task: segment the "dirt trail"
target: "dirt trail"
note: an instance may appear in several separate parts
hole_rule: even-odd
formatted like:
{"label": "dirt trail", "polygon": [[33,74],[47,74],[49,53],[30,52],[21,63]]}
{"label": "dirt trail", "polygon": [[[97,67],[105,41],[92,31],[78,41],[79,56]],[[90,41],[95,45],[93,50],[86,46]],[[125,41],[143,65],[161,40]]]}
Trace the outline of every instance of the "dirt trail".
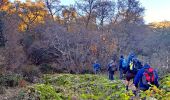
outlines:
{"label": "dirt trail", "polygon": [[[129,86],[129,90],[135,90],[135,87],[132,81],[131,81]],[[122,83],[126,85],[126,80],[122,80]]]}

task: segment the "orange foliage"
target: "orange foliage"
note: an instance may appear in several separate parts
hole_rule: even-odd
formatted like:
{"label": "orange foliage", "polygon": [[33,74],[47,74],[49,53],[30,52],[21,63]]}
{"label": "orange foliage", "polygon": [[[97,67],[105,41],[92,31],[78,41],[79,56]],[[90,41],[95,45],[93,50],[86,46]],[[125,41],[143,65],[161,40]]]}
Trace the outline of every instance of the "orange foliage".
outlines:
{"label": "orange foliage", "polygon": [[90,47],[90,49],[94,55],[95,54],[97,53],[97,45],[96,44],[92,44]]}
{"label": "orange foliage", "polygon": [[44,23],[44,18],[47,14],[47,11],[44,9],[45,7],[44,3],[42,1],[32,2],[29,0],[28,0],[24,3],[22,3],[15,1],[18,3],[19,7],[17,10],[17,12],[21,20],[21,22],[19,26],[19,30],[21,31],[25,31],[27,29],[40,23],[42,23],[40,24]]}
{"label": "orange foliage", "polygon": [[27,83],[25,80],[20,80],[19,83],[19,87],[26,87]]}
{"label": "orange foliage", "polygon": [[75,22],[76,16],[77,18],[77,13],[75,9],[73,8],[67,8],[69,9],[65,9],[62,11],[63,21],[62,19],[60,23],[63,24],[67,25],[67,29],[69,32],[73,31],[73,29],[70,24],[73,22]]}
{"label": "orange foliage", "polygon": [[71,8],[69,9],[64,9],[62,12],[62,14],[65,20],[66,19],[71,20],[77,17],[77,13],[75,9]]}
{"label": "orange foliage", "polygon": [[170,21],[165,21],[161,22],[154,22],[149,24],[150,27],[153,28],[169,28],[170,26]]}
{"label": "orange foliage", "polygon": [[0,0],[0,11],[7,11],[5,12],[9,11],[10,7],[11,9],[12,4],[7,0]]}

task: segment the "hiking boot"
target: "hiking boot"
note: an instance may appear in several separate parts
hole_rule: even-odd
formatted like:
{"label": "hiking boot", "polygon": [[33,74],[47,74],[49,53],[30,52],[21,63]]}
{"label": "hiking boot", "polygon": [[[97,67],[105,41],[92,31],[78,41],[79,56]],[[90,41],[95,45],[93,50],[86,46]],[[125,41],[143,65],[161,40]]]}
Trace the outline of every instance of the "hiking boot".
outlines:
{"label": "hiking boot", "polygon": [[137,96],[137,92],[138,91],[134,90],[132,91],[135,96]]}
{"label": "hiking boot", "polygon": [[126,90],[128,91],[128,86],[126,86]]}

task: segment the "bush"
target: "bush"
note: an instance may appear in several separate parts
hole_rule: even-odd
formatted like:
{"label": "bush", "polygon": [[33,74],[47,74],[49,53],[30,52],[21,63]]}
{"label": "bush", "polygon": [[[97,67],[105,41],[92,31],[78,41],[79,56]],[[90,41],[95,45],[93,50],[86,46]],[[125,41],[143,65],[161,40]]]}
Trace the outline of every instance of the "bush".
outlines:
{"label": "bush", "polygon": [[22,70],[22,74],[25,80],[29,82],[34,83],[36,80],[35,81],[36,77],[40,77],[41,74],[37,66],[28,65],[30,66],[26,66],[21,69]]}
{"label": "bush", "polygon": [[34,100],[40,99],[41,100],[61,100],[59,99],[66,100],[115,100],[118,98],[121,100],[140,100],[138,99],[144,100],[142,99],[151,100],[151,99],[158,100],[169,100],[170,94],[170,75],[168,75],[161,79],[160,83],[160,87],[158,88],[155,86],[150,87],[147,91],[140,91],[137,96],[134,96],[134,95],[130,89],[130,91],[126,91],[125,86],[122,81],[118,80],[111,81],[106,78],[105,76],[99,75],[93,75],[87,74],[81,75],[65,74],[61,74],[47,75],[47,74],[43,77],[44,83],[42,84],[37,84],[33,86],[30,86],[24,90],[19,93],[20,100],[24,100],[24,98],[28,98]]}
{"label": "bush", "polygon": [[58,74],[60,75],[54,75],[50,76],[46,75],[45,77],[46,83],[50,84],[57,88],[56,92],[61,93],[61,96],[63,100],[70,100],[70,99],[75,97],[79,100],[105,100],[103,99],[111,100],[115,100],[113,99],[118,98],[121,100],[129,100],[130,96],[133,96],[132,91],[126,92],[124,84],[120,81],[114,81],[114,82],[109,80],[105,77],[97,75],[93,75],[87,74],[81,75],[63,74],[64,75]]}
{"label": "bush", "polygon": [[42,64],[40,67],[40,71],[45,74],[50,73],[51,73],[55,70],[54,69],[51,65],[46,64]]}
{"label": "bush", "polygon": [[8,74],[0,75],[0,85],[9,87],[13,87],[18,86],[19,80],[23,79],[22,78],[21,75],[12,73],[6,73]]}
{"label": "bush", "polygon": [[57,94],[55,89],[52,85],[42,84],[38,84],[36,85],[28,87],[26,90],[20,92],[17,100],[19,99],[20,100],[26,99],[27,100],[62,100],[59,95],[60,94]]}
{"label": "bush", "polygon": [[58,49],[51,47],[47,48],[43,48],[31,47],[29,50],[29,52],[27,54],[30,61],[34,64],[38,65],[46,63],[55,62],[56,61],[57,63],[58,57],[59,59],[62,55],[61,51],[58,50]]}

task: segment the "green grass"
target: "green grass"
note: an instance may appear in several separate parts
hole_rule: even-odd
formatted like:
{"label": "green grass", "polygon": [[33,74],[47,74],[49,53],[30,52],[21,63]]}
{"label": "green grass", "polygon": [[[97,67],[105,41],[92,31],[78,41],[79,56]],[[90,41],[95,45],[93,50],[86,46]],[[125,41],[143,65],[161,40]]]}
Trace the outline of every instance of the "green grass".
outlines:
{"label": "green grass", "polygon": [[[27,98],[29,93],[30,94],[29,98],[33,98],[36,100],[36,98],[40,98],[40,100],[115,100],[119,98],[119,100],[128,100],[132,97],[134,96],[131,90],[127,92],[125,89],[125,85],[121,81],[117,79],[113,81],[108,80],[107,76],[105,75],[95,75],[87,74],[83,75],[63,74],[55,74],[53,75],[44,75],[43,79],[43,83],[40,84],[36,84],[32,86],[27,87],[24,91],[24,95],[27,96]],[[155,94],[151,96],[154,98],[167,98],[161,100],[166,100],[169,96],[169,91],[166,89],[169,88],[169,76],[167,76],[161,81],[162,85],[160,86],[161,88],[156,90],[156,92],[150,89],[145,93],[146,92],[141,92],[141,98],[146,97],[148,97],[148,93],[153,94]]]}

